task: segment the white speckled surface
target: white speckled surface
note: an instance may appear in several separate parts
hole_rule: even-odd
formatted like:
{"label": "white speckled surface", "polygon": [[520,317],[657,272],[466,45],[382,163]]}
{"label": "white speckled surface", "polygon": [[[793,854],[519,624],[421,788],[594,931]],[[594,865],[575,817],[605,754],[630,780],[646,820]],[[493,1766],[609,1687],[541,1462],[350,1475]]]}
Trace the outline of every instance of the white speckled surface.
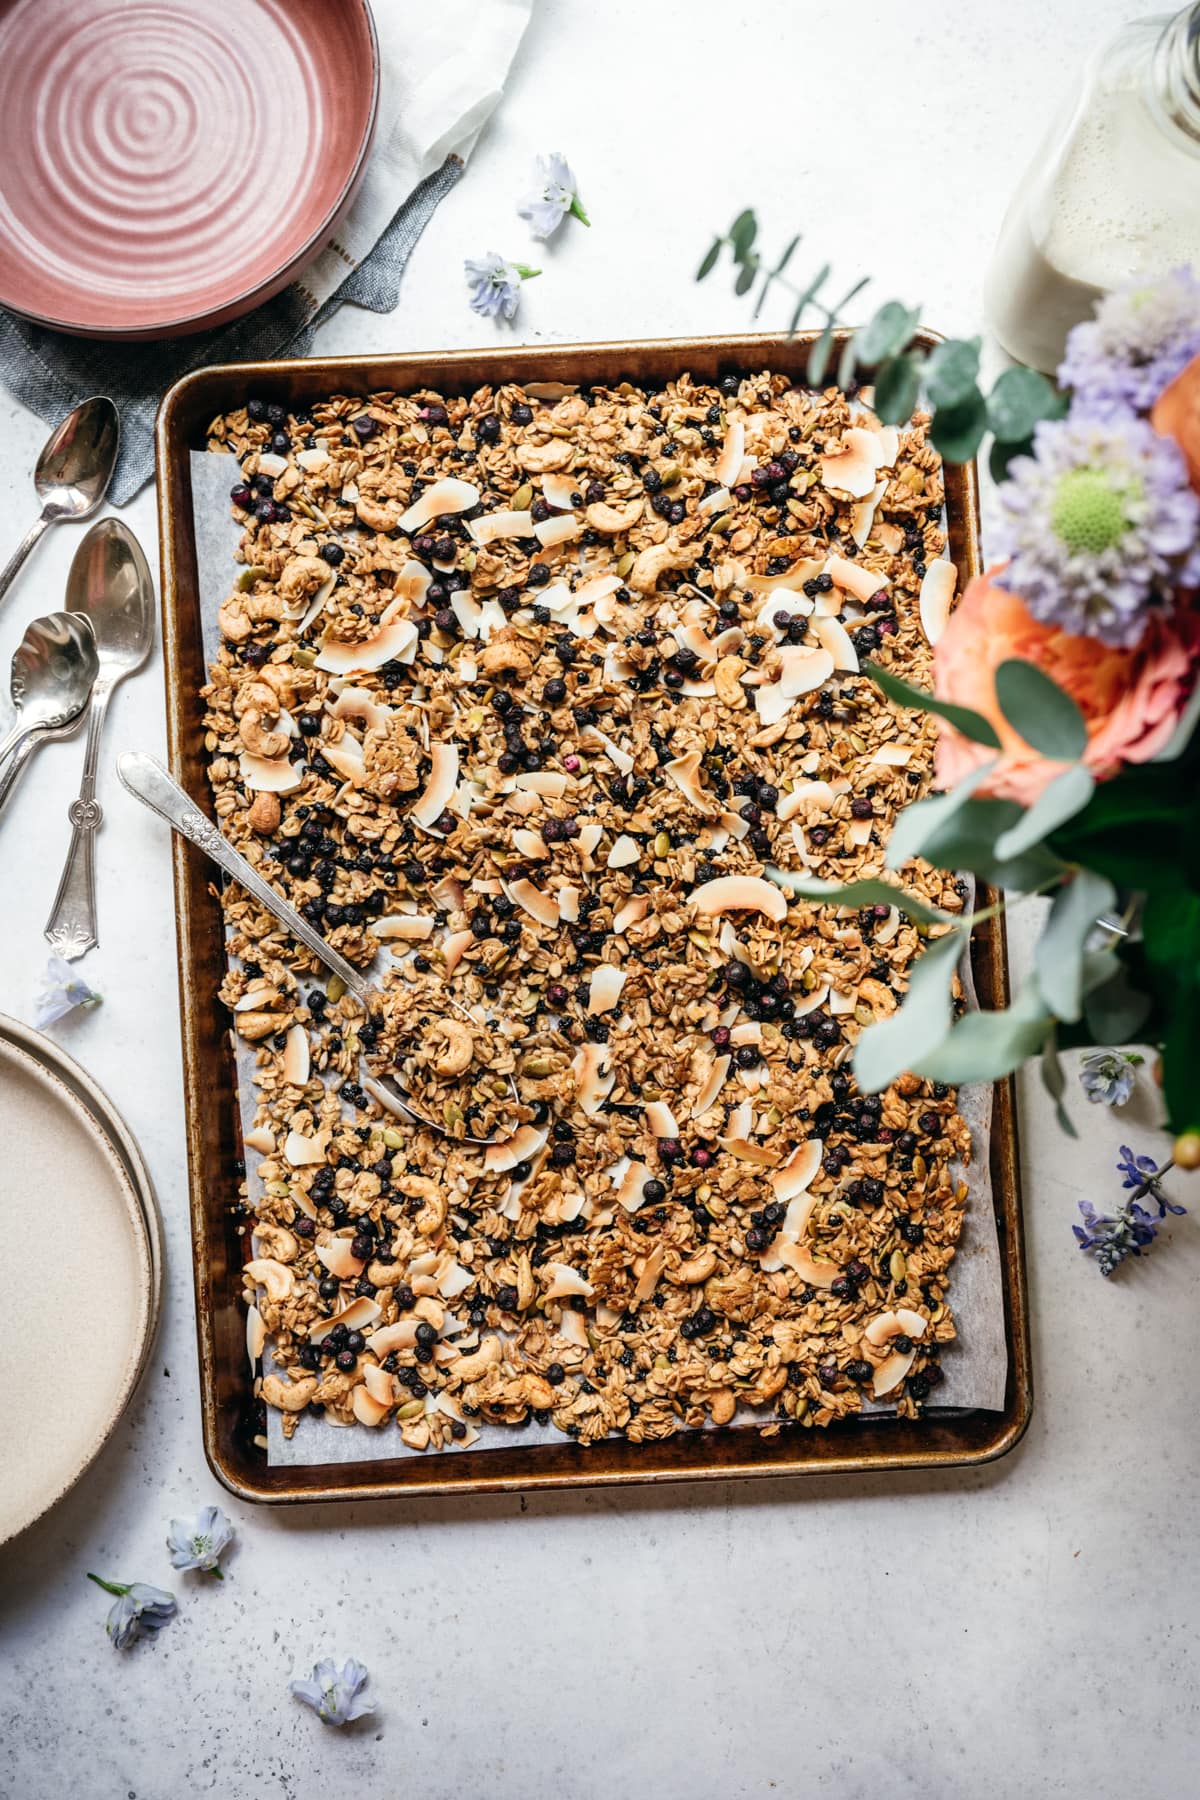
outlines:
{"label": "white speckled surface", "polygon": [[[1063,1142],[1038,1091],[1025,1087],[1022,1124],[1038,1394],[1032,1430],[1008,1461],[976,1474],[583,1496],[274,1512],[230,1505],[240,1534],[224,1585],[178,1577],[181,1617],[155,1640],[119,1656],[102,1632],[106,1603],[83,1572],[167,1583],[166,1519],[221,1495],[200,1450],[184,1175],[172,908],[164,834],[119,791],[110,760],[119,747],[163,748],[158,665],[116,697],[100,794],[109,816],[98,848],[102,946],[83,966],[106,1004],[59,1032],[108,1090],[140,1138],[158,1184],[169,1240],[168,1302],[158,1352],[139,1401],[84,1486],[0,1557],[0,1800],[175,1800],[182,1795],[310,1800],[351,1793],[534,1800],[733,1800],[761,1796],[958,1800],[968,1794],[1171,1800],[1194,1793],[1200,1584],[1191,1529],[1200,1456],[1191,1370],[1199,1353],[1200,1227],[1173,1221],[1170,1245],[1107,1286],[1074,1248],[1069,1226],[1078,1198],[1111,1196],[1117,1143],[1155,1148],[1147,1117],[1083,1115],[1080,1143]],[[722,283],[691,284],[708,232],[752,200],[774,245],[803,227],[810,257],[829,256],[847,280],[868,269],[943,329],[977,329],[982,264],[1008,193],[1072,63],[1129,9],[1118,0],[931,0],[916,9],[888,1],[541,0],[504,107],[416,253],[393,318],[345,310],[323,336],[328,351],[487,343],[493,331],[460,301],[460,258],[492,246],[527,260],[523,228],[511,211],[531,151],[562,146],[576,166],[595,229],[568,228],[545,253],[515,330],[531,339],[633,336],[743,327],[747,314]],[[46,750],[0,829],[0,1009],[28,1018],[81,749]],[[328,1649],[369,1664],[378,1717],[339,1737],[287,1697],[286,1680]],[[0,558],[23,531],[41,426],[0,395]],[[76,536],[65,528],[42,547],[0,616],[0,667],[29,616],[57,605]],[[126,515],[153,553],[153,506],[146,495]],[[41,1204],[53,1246],[53,1179]]]}

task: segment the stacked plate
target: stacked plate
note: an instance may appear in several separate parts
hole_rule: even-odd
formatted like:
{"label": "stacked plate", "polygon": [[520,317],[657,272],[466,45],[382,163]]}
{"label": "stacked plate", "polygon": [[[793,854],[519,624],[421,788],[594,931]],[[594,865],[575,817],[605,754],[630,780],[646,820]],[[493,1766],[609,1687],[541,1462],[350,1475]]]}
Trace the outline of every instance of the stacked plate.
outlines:
{"label": "stacked plate", "polygon": [[56,1044],[25,1026],[0,1014],[0,1233],[7,1276],[0,1337],[0,1544],[24,1529],[65,1493],[88,1468],[116,1427],[137,1386],[153,1341],[159,1311],[162,1264],[161,1226],[150,1178],[135,1142],[103,1093]]}

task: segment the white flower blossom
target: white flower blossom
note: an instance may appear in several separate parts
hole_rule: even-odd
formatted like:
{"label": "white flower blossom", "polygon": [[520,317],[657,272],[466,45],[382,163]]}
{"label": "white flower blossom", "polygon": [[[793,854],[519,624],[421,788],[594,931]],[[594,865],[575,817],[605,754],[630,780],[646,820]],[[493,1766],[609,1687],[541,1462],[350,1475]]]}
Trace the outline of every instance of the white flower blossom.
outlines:
{"label": "white flower blossom", "polygon": [[470,307],[483,317],[513,319],[519,304],[523,280],[535,277],[540,271],[521,264],[512,263],[490,250],[482,261],[467,259],[464,263],[466,278],[471,288]]}
{"label": "white flower blossom", "polygon": [[311,1678],[292,1680],[288,1685],[294,1697],[313,1708],[324,1723],[340,1727],[374,1711],[372,1702],[360,1698],[361,1690],[368,1680],[368,1670],[353,1658],[347,1659],[339,1670],[333,1659],[327,1657],[314,1665]]}
{"label": "white flower blossom", "polygon": [[591,224],[578,197],[576,177],[560,151],[536,158],[532,190],[518,207],[519,216],[528,222],[533,236],[541,241],[549,238],[569,212],[586,226]]}
{"label": "white flower blossom", "polygon": [[101,996],[90,988],[60,956],[50,956],[43,979],[43,984],[35,999],[35,1023],[38,1029],[43,1029],[59,1020],[76,1008],[91,1008],[101,1003]]}
{"label": "white flower blossom", "polygon": [[106,1630],[115,1648],[126,1649],[134,1643],[142,1631],[158,1631],[176,1615],[176,1599],[171,1593],[148,1584],[137,1583],[129,1584],[112,1583],[89,1572],[87,1577],[107,1592],[117,1597],[107,1616]]}
{"label": "white flower blossom", "polygon": [[171,1519],[167,1541],[172,1566],[177,1569],[211,1572],[221,1579],[219,1560],[235,1534],[232,1522],[220,1508],[210,1505],[202,1508],[191,1520]]}

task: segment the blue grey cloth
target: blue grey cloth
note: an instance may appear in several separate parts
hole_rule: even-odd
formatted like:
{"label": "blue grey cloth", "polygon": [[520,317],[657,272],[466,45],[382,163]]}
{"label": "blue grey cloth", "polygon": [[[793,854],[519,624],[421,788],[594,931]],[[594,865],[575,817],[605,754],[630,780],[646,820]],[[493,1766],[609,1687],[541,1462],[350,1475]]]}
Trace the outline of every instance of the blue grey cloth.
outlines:
{"label": "blue grey cloth", "polygon": [[214,331],[182,338],[136,343],[86,340],[55,332],[0,309],[0,380],[20,401],[52,425],[89,394],[106,393],[114,400],[121,414],[122,446],[110,497],[117,506],[125,504],[147,483],[154,471],[153,426],[162,395],[180,377],[202,366],[307,354],[317,327],[346,301],[377,312],[391,311],[398,301],[402,273],[423,230],[438,204],[465,172],[461,159],[453,154],[409,196],[370,253],[320,309],[295,283],[252,313]]}

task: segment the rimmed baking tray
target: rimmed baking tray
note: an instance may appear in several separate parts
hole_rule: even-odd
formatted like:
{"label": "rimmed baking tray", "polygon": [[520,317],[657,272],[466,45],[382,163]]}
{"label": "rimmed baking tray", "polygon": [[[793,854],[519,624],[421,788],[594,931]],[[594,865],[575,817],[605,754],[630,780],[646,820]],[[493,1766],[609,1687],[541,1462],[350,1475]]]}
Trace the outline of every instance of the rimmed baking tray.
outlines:
{"label": "rimmed baking tray", "polygon": [[[1001,1457],[1018,1442],[1032,1415],[1032,1386],[1014,1099],[1011,1082],[997,1084],[990,1140],[991,1176],[1002,1258],[1008,1375],[1004,1409],[906,1420],[880,1416],[847,1420],[825,1430],[786,1427],[770,1438],[753,1429],[692,1430],[663,1441],[523,1446],[519,1434],[505,1448],[350,1464],[270,1466],[258,1445],[238,1274],[246,1247],[230,1211],[241,1151],[228,1014],[215,997],[225,971],[224,923],[206,859],[177,836],[174,851],[190,1193],[204,1441],[214,1474],[243,1499],[277,1503],[776,1475],[806,1475],[964,1466]],[[213,417],[242,403],[249,392],[294,407],[335,393],[424,388],[456,393],[512,381],[661,383],[686,371],[705,379],[771,367],[802,383],[812,336],[758,335],[279,361],[210,367],[186,376],[166,394],[157,424],[163,615],[170,759],[174,773],[200,808],[211,813],[198,692],[205,682],[189,462]],[[971,464],[945,470],[949,551],[964,582],[980,569],[977,475]],[[1006,1005],[1008,984],[1003,923],[990,920],[973,939],[974,978],[983,1007]],[[939,340],[926,331],[917,338],[927,348]]]}

